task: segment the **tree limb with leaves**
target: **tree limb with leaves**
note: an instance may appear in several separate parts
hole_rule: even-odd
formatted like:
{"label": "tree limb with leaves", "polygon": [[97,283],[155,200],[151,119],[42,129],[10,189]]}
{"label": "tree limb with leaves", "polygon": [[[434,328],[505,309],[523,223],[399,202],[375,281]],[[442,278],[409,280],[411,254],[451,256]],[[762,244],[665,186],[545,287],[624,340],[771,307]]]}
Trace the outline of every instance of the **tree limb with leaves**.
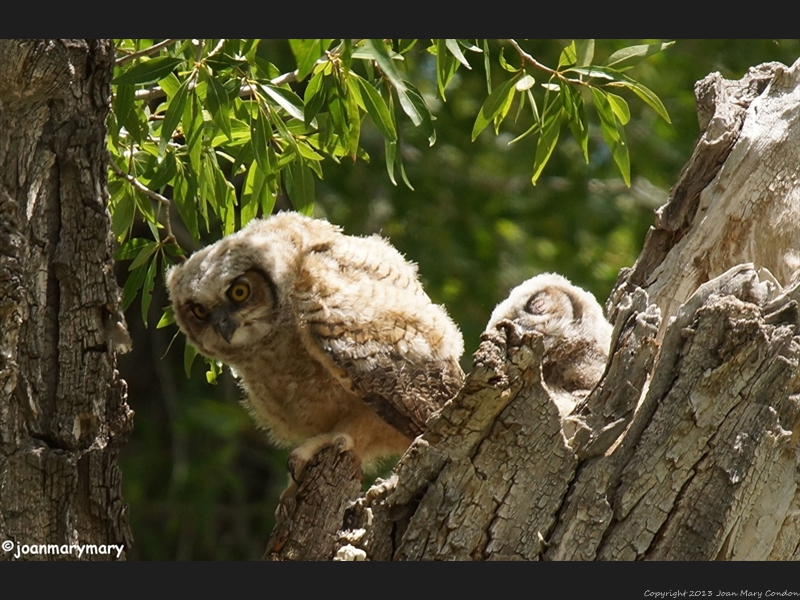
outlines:
{"label": "tree limb with leaves", "polygon": [[[296,210],[309,215],[314,205],[315,181],[323,179],[325,161],[370,159],[361,144],[362,122],[368,116],[383,138],[387,175],[395,186],[399,179],[411,189],[401,153],[403,122],[408,121],[433,145],[436,140],[434,118],[423,95],[402,68],[406,57],[416,51],[435,56],[436,92],[445,101],[447,87],[460,68],[472,69],[466,55],[483,56],[488,96],[477,113],[472,133],[473,141],[491,122],[496,134],[516,104],[516,119],[528,118],[532,125],[514,141],[530,136],[538,137],[531,181],[537,183],[556,145],[563,124],[568,124],[588,163],[589,119],[585,105],[594,104],[603,136],[626,184],[630,185],[630,160],[623,127],[631,116],[626,100],[610,89],[629,89],[668,122],[667,110],[652,91],[624,74],[633,64],[669,47],[672,42],[635,45],[613,52],[602,64],[595,64],[595,40],[568,43],[553,69],[529,55],[516,40],[506,40],[493,58],[488,40],[287,40],[296,68],[282,73],[265,55],[265,45],[257,40],[220,40],[120,40],[114,81],[115,93],[109,127],[111,209],[115,234],[121,246],[115,258],[131,261],[122,299],[126,309],[139,294],[145,324],[156,275],[198,245],[202,230],[216,237],[231,234],[257,216],[271,214],[280,195],[287,196]],[[152,238],[131,237],[132,225],[142,219],[149,225]],[[214,382],[222,367],[209,360],[208,380]],[[187,373],[197,352],[187,343],[185,358]],[[166,307],[158,328],[175,322],[170,309]],[[492,78],[493,60],[499,61],[501,77]],[[504,56],[506,47],[510,49],[515,67]],[[179,221],[181,234],[176,237],[174,221]]]}

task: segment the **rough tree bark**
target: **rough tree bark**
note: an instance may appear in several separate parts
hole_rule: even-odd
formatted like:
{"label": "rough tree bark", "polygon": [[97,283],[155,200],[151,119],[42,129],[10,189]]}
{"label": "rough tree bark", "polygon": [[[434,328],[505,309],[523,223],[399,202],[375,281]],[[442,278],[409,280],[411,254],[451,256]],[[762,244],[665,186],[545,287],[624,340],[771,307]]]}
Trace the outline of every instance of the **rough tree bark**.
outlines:
{"label": "rough tree bark", "polygon": [[695,86],[702,137],[668,200],[658,213],[636,265],[622,272],[605,308],[616,331],[607,370],[599,386],[562,420],[541,376],[542,341],[508,322],[484,334],[463,390],[429,421],[427,430],[400,460],[392,477],[359,494],[352,456],[324,453],[307,469],[295,495],[284,499],[265,557],[272,560],[333,558],[355,560],[495,560],[800,559],[800,368],[800,284],[797,279],[800,265],[800,61],[790,68],[773,62],[753,68],[738,82],[711,74]]}
{"label": "rough tree bark", "polygon": [[0,541],[5,542],[0,558],[45,559],[113,559],[126,557],[107,545],[128,546],[131,539],[121,492],[121,477],[117,462],[118,451],[132,424],[132,414],[126,402],[126,387],[116,371],[115,349],[127,342],[124,321],[119,308],[119,290],[114,277],[106,185],[106,128],[114,53],[111,41],[79,40],[0,41]]}

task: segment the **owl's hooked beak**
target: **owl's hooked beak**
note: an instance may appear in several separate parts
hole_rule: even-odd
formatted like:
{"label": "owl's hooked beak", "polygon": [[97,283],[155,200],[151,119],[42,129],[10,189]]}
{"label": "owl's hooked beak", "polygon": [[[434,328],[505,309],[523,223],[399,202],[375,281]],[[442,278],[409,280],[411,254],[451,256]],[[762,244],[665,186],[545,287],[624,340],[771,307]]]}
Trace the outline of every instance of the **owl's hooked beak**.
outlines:
{"label": "owl's hooked beak", "polygon": [[211,322],[214,328],[223,338],[230,345],[231,339],[237,328],[238,324],[227,307],[225,306],[218,306],[212,310],[211,317]]}

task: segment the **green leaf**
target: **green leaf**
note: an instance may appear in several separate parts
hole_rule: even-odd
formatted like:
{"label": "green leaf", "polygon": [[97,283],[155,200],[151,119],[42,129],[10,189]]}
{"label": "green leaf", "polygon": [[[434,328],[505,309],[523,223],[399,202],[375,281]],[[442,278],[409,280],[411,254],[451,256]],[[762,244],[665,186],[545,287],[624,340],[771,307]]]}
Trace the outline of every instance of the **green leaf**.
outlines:
{"label": "green leaf", "polygon": [[173,199],[183,222],[195,241],[199,241],[199,231],[196,206],[194,196],[196,189],[196,184],[188,179],[192,174],[186,171],[182,161],[175,163],[178,168],[173,185]]}
{"label": "green leaf", "polygon": [[288,90],[277,87],[271,84],[260,84],[262,90],[291,116],[301,121],[305,119],[303,112],[303,101],[295,94]]}
{"label": "green leaf", "polygon": [[212,385],[217,385],[219,376],[222,372],[222,369],[218,363],[212,359],[206,359],[206,361],[208,368],[205,374],[207,382]]}
{"label": "green leaf", "polygon": [[397,139],[397,134],[391,114],[386,104],[377,89],[364,79],[351,73],[350,77],[356,77],[359,84],[363,92],[362,97],[368,113],[376,126],[383,136],[388,140],[393,141]]}
{"label": "green leaf", "polygon": [[233,232],[235,225],[235,216],[236,194],[233,184],[227,179],[220,168],[217,161],[208,160],[212,170],[214,182],[213,186],[216,211],[223,223],[223,231],[224,235],[228,235]]}
{"label": "green leaf", "polygon": [[253,120],[251,124],[251,141],[254,157],[263,171],[267,172],[271,172],[275,169],[270,163],[268,151],[269,146],[273,133],[270,125],[270,121],[263,107],[259,105],[258,115]]}
{"label": "green leaf", "polygon": [[357,74],[350,72],[343,78],[347,88],[345,92],[348,103],[352,99],[361,110],[366,112],[366,106],[362,97],[361,88],[357,80],[359,77]]}
{"label": "green leaf", "polygon": [[174,152],[170,150],[167,150],[157,167],[155,173],[149,183],[149,187],[154,190],[159,190],[172,181],[176,173],[176,161]]}
{"label": "green leaf", "polygon": [[561,88],[561,97],[565,113],[568,117],[568,124],[575,140],[581,149],[585,160],[588,165],[589,160],[588,147],[588,121],[585,110],[583,99],[579,91],[569,84],[564,84]]}
{"label": "green leaf", "polygon": [[561,123],[560,97],[556,96],[544,110],[542,128],[537,144],[534,162],[534,172],[531,180],[533,185],[536,184],[556,145],[560,133]]}
{"label": "green leaf", "polygon": [[[118,124],[123,125],[127,122],[131,111],[134,110],[135,92],[134,86],[130,85],[117,86],[113,105],[113,109]],[[118,129],[114,134],[118,134]]]}
{"label": "green leaf", "polygon": [[310,74],[314,67],[316,62],[323,54],[320,39],[288,39],[289,43],[297,64],[297,79],[300,81],[304,80],[308,74]]}
{"label": "green leaf", "polygon": [[146,268],[142,266],[137,269],[129,273],[127,278],[123,287],[122,302],[123,311],[127,309],[135,298],[138,291],[143,285],[146,275]]}
{"label": "green leaf", "polygon": [[507,71],[513,73],[518,73],[521,69],[513,66],[507,62],[504,56],[503,49],[501,47],[500,53],[498,57],[499,62],[502,68]]}
{"label": "green leaf", "polygon": [[324,160],[324,157],[319,154],[306,142],[302,140],[296,140],[296,146],[300,155],[304,158],[316,163]]}
{"label": "green leaf", "polygon": [[576,63],[578,58],[576,47],[574,40],[562,50],[559,58],[558,65],[559,69],[564,66],[572,65]]}
{"label": "green leaf", "polygon": [[613,112],[622,125],[626,125],[630,119],[630,111],[627,103],[624,98],[610,92],[606,92],[606,97]]}
{"label": "green leaf", "polygon": [[446,39],[445,42],[447,48],[459,62],[467,68],[471,70],[471,67],[461,50],[458,41],[455,39]]}
{"label": "green leaf", "polygon": [[410,184],[403,165],[401,153],[397,152],[397,141],[391,142],[385,139],[385,150],[387,171],[392,182],[396,187],[397,184],[394,173],[395,166],[399,169],[403,181],[410,190],[414,190],[413,186]]}
{"label": "green leaf", "polygon": [[400,153],[395,153],[395,159],[399,166],[401,177],[406,186],[412,191],[414,191],[413,185],[411,185],[404,168],[401,155]]}
{"label": "green leaf", "polygon": [[530,89],[526,91],[526,95],[527,95],[531,106],[532,114],[535,124],[538,124],[541,120],[537,104],[533,95],[532,91]]}
{"label": "green leaf", "polygon": [[140,249],[138,254],[129,267],[128,271],[133,271],[146,263],[158,248],[158,243],[154,241],[149,241]]}
{"label": "green leaf", "polygon": [[172,135],[181,119],[183,115],[188,95],[190,83],[194,78],[189,77],[181,84],[176,93],[170,100],[168,105],[167,110],[161,129],[161,137],[159,147],[163,151],[171,139]]}
{"label": "green leaf", "polygon": [[525,75],[520,78],[515,85],[515,89],[520,92],[522,91],[529,90],[535,83],[535,79],[530,75],[526,73]]}
{"label": "green leaf", "polygon": [[403,54],[409,51],[417,43],[417,39],[398,39],[398,53]]}
{"label": "green leaf", "polygon": [[623,81],[616,82],[612,85],[622,86],[632,90],[635,94],[653,109],[660,116],[668,123],[672,123],[666,109],[661,101],[650,89],[639,83],[626,77]]}
{"label": "green leaf", "polygon": [[647,57],[660,52],[673,45],[674,41],[669,42],[629,46],[618,50],[611,55],[606,62],[606,66],[619,65],[624,62],[629,62],[629,66]]}
{"label": "green leaf", "polygon": [[597,78],[614,81],[618,80],[623,76],[615,70],[606,67],[596,66],[582,67],[578,67],[573,67],[566,70],[565,73],[576,73],[591,78]]}
{"label": "green leaf", "polygon": [[213,120],[220,128],[230,141],[232,139],[232,131],[230,119],[230,110],[228,94],[224,86],[214,77],[210,76],[208,80],[206,103]]}
{"label": "green leaf", "polygon": [[173,306],[169,305],[162,308],[163,311],[162,316],[157,324],[156,329],[160,329],[168,326],[176,322]]}
{"label": "green leaf", "polygon": [[576,49],[577,59],[576,63],[578,67],[590,65],[594,57],[595,43],[595,39],[586,39],[579,42]]}
{"label": "green leaf", "polygon": [[612,107],[606,97],[605,92],[592,86],[591,90],[596,109],[601,121],[601,132],[605,141],[609,148],[614,159],[627,186],[630,187],[630,166],[629,155],[623,127],[617,123]]}
{"label": "green leaf", "polygon": [[499,134],[499,128],[502,122],[506,117],[511,107],[516,91],[516,85],[507,95],[504,102],[501,107],[500,111],[496,115],[494,118],[494,125],[495,135]]}
{"label": "green leaf", "polygon": [[[405,90],[405,84],[395,68],[392,60],[382,40],[377,40],[367,39],[364,45],[364,49],[369,57],[373,59],[381,70],[391,83],[396,90]],[[355,58],[357,54],[355,51],[352,56]]]}
{"label": "green leaf", "polygon": [[422,96],[414,85],[409,82],[404,82],[404,90],[397,89],[399,101],[403,110],[428,139],[431,146],[435,143],[435,131],[432,122],[432,116]]}
{"label": "green leaf", "polygon": [[[121,184],[118,191],[112,195],[112,229],[117,240],[121,240],[130,231],[134,221],[136,204],[135,199],[127,182],[117,181]],[[112,186],[109,182],[109,190]]]}
{"label": "green leaf", "polygon": [[458,63],[448,51],[445,40],[438,39],[435,46],[436,58],[437,84],[439,92],[442,98],[446,100],[445,94],[445,90],[455,73],[458,67]]}
{"label": "green leaf", "polygon": [[395,179],[394,172],[395,156],[397,148],[397,141],[390,141],[388,138],[384,139],[386,164],[387,172],[393,185],[397,186],[397,183]]}
{"label": "green leaf", "polygon": [[[293,134],[288,129],[286,125],[282,119],[272,112],[269,114],[273,117],[271,121],[277,130],[277,138],[286,142],[295,153],[299,154]],[[280,156],[279,159],[279,163],[276,168],[279,168],[282,166],[280,162]],[[262,113],[263,115],[267,113]]]}
{"label": "green leaf", "polygon": [[263,216],[265,217],[271,215],[275,206],[277,198],[277,191],[274,184],[274,181],[268,181],[266,189],[262,196],[261,207]]}
{"label": "green leaf", "polygon": [[308,84],[304,93],[304,122],[306,126],[309,126],[325,102],[327,89],[330,83],[325,80],[322,70],[318,70],[312,77]]}
{"label": "green leaf", "polygon": [[182,62],[182,59],[168,56],[149,58],[143,58],[136,64],[122,73],[112,80],[112,84],[119,85],[129,85],[151,83],[157,81],[173,71]]}
{"label": "green leaf", "polygon": [[473,127],[471,138],[473,142],[483,130],[503,109],[506,105],[510,97],[513,97],[516,83],[520,78],[520,74],[518,74],[495,88],[485,101],[479,112]]}
{"label": "green leaf", "polygon": [[141,312],[142,320],[145,327],[148,325],[148,313],[152,298],[152,293],[154,286],[154,282],[158,259],[157,255],[153,257],[147,270],[142,289]]}
{"label": "green leaf", "polygon": [[314,180],[311,171],[304,161],[297,160],[290,165],[282,172],[286,174],[286,185],[287,193],[294,207],[302,214],[311,215],[313,211],[314,199]]}
{"label": "green leaf", "polygon": [[185,145],[188,151],[191,166],[193,173],[198,174],[202,172],[201,157],[203,149],[203,134],[205,129],[204,124],[202,110],[199,104],[200,100],[197,94],[191,94],[187,100],[182,119],[182,125],[185,138]]}
{"label": "green leaf", "polygon": [[[341,41],[338,57],[343,67],[344,73],[349,73],[352,67],[353,42],[350,38],[346,38]],[[328,46],[333,40],[326,40],[323,40],[322,50],[326,50]]]}
{"label": "green leaf", "polygon": [[155,243],[153,241],[146,238],[132,238],[123,243],[114,255],[115,261],[130,260],[139,255],[145,246]]}
{"label": "green leaf", "polygon": [[174,73],[170,73],[158,81],[159,85],[169,98],[172,98],[177,92],[181,84],[181,83],[177,76]]}
{"label": "green leaf", "polygon": [[198,353],[197,349],[189,343],[188,339],[185,339],[184,360],[184,368],[187,378],[191,378],[191,371],[192,365]]}
{"label": "green leaf", "polygon": [[255,216],[262,201],[262,197],[266,191],[266,187],[267,178],[263,170],[259,167],[258,163],[254,162],[250,166],[244,184],[242,191],[241,212],[241,225],[242,227]]}
{"label": "green leaf", "polygon": [[250,67],[247,61],[225,53],[220,53],[206,58],[205,58],[204,63],[216,72],[224,70],[238,69],[244,71],[245,71]]}
{"label": "green leaf", "polygon": [[488,40],[484,38],[483,42],[484,60],[484,64],[486,80],[487,90],[487,94],[491,94],[491,67],[490,54],[488,44]]}
{"label": "green leaf", "polygon": [[360,136],[361,122],[361,113],[358,108],[360,107],[365,111],[367,110],[361,97],[360,85],[351,77],[347,77],[346,81],[347,87],[345,91],[345,99],[346,121],[348,125],[345,131],[345,144],[349,155],[355,160],[357,154]]}

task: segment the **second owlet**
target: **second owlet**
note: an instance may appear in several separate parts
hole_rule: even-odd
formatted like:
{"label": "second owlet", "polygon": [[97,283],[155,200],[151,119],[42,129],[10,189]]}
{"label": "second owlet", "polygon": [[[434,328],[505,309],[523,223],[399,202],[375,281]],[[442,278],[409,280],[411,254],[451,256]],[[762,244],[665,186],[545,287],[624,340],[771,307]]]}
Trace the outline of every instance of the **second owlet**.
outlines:
{"label": "second owlet", "polygon": [[512,320],[525,331],[534,331],[544,335],[544,353],[542,363],[542,372],[545,383],[551,388],[577,394],[593,389],[603,375],[607,361],[613,328],[605,319],[601,308],[592,294],[574,285],[563,276],[551,273],[544,273],[527,280],[512,290],[508,298],[495,307],[486,329],[494,328],[501,319]]}
{"label": "second owlet", "polygon": [[464,348],[461,333],[443,308],[431,302],[419,282],[416,268],[382,238],[347,236],[331,223],[286,211],[262,220],[254,220],[243,229],[195,253],[186,262],[168,270],[167,282],[178,326],[202,354],[232,366],[246,390],[245,406],[278,446],[295,447],[289,463],[296,472],[324,445],[332,443],[342,450],[352,449],[364,465],[386,456],[402,454],[423,429],[427,418],[460,390],[464,376],[458,362]]}

